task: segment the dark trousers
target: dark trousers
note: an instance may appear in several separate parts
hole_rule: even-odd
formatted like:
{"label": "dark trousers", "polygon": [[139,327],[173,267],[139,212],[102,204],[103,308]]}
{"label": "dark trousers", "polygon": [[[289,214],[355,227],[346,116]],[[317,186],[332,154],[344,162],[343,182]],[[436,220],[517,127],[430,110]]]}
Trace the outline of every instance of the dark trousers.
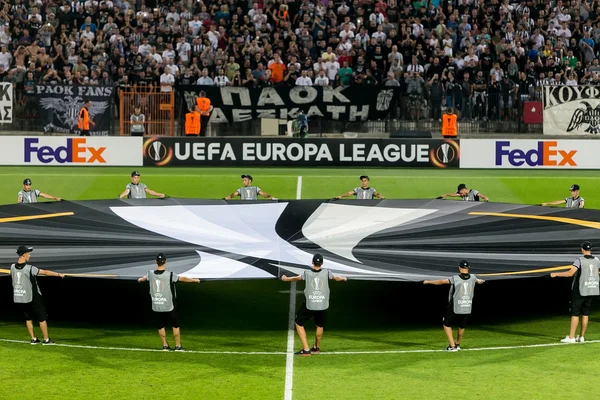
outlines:
{"label": "dark trousers", "polygon": [[90,136],[90,134],[89,130],[81,130],[80,132],[80,136]]}

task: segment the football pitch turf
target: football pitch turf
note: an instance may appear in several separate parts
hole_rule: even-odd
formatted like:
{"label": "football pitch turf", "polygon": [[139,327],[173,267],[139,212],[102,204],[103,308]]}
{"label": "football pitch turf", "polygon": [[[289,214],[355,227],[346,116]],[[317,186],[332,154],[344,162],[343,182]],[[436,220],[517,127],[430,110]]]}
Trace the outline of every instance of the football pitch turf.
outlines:
{"label": "football pitch turf", "polygon": [[[591,399],[597,390],[594,372],[600,368],[600,312],[591,314],[587,344],[561,345],[557,342],[568,333],[569,280],[532,279],[489,282],[477,288],[473,313],[459,353],[445,353],[446,340],[440,326],[449,288],[397,282],[331,282],[332,298],[322,345],[323,354],[289,359],[288,348],[290,284],[277,281],[209,281],[200,285],[178,283],[183,345],[188,353],[159,353],[160,341],[153,328],[147,284],[111,280],[39,278],[49,311],[50,335],[61,347],[29,346],[26,329],[13,305],[9,278],[0,276],[0,399],[64,398],[81,399],[152,399],[156,398],[243,399],[440,399],[456,397],[467,399]],[[253,174],[255,184],[280,199],[296,199],[301,175],[300,198],[328,199],[359,186],[358,175],[369,174],[372,186],[389,199],[428,198],[455,191],[459,182],[479,190],[493,201],[532,204],[565,198],[571,184],[579,183],[587,208],[600,208],[599,176],[593,171],[324,169],[228,168],[137,168],[148,187],[175,197],[222,198],[241,186],[240,173]],[[35,189],[71,200],[116,198],[124,189],[133,168],[0,167],[1,204],[15,203],[23,178],[31,178]],[[315,325],[307,325],[310,344]],[[285,392],[286,377],[293,390]],[[293,349],[301,348],[296,334]],[[303,298],[299,283],[297,301]]]}

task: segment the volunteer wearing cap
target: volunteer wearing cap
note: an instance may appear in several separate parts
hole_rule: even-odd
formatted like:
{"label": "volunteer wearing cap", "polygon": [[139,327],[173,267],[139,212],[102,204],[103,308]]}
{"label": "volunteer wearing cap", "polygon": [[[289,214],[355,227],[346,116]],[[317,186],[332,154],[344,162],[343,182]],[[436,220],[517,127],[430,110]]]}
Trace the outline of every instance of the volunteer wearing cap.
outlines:
{"label": "volunteer wearing cap", "polygon": [[381,200],[385,198],[373,188],[369,187],[370,180],[368,175],[363,175],[359,177],[362,186],[354,188],[354,189],[336,197],[336,199],[342,199],[343,197],[356,196],[356,199],[364,200],[368,200],[373,199],[374,196]]}
{"label": "volunteer wearing cap", "polygon": [[13,296],[14,302],[22,311],[25,317],[27,329],[31,338],[30,344],[34,345],[40,343],[34,332],[33,323],[33,318],[37,319],[43,335],[42,345],[50,345],[55,343],[49,337],[46,319],[47,317],[42,295],[37,282],[36,276],[40,275],[53,276],[64,278],[64,274],[57,273],[47,270],[42,270],[32,265],[28,264],[33,248],[21,245],[17,250],[18,258],[17,263],[11,265],[10,272],[13,288]]}
{"label": "volunteer wearing cap", "polygon": [[452,193],[444,194],[438,197],[438,199],[442,199],[446,197],[461,197],[465,201],[480,201],[481,198],[484,201],[489,201],[488,197],[484,195],[475,189],[468,189],[465,184],[459,184],[456,193]]}
{"label": "volunteer wearing cap", "polygon": [[[303,280],[306,282],[304,292],[305,296],[305,300],[300,307],[296,315],[295,323],[297,332],[304,348],[294,354],[308,357],[314,353],[320,353],[320,343],[322,338],[326,315],[326,311],[329,307],[330,290],[328,281],[331,279],[338,281],[347,281],[346,277],[334,275],[331,271],[322,268],[323,260],[323,256],[317,253],[313,257],[311,270],[307,270],[301,275],[290,277],[282,275],[281,280],[287,282],[293,282]],[[306,333],[304,326],[311,318],[314,318],[316,329],[315,343],[313,347],[309,349]]]}
{"label": "volunteer wearing cap", "polygon": [[[472,303],[474,295],[474,289],[475,285],[484,283],[485,281],[477,278],[474,274],[470,274],[470,265],[466,260],[462,260],[458,265],[459,274],[455,275],[448,279],[432,280],[426,280],[422,283],[436,285],[451,284],[449,293],[447,309],[443,319],[443,326],[444,330],[449,342],[449,346],[445,350],[455,352],[460,350],[460,345],[465,329],[468,318],[472,310]],[[457,338],[454,342],[452,327],[458,326]]]}
{"label": "volunteer wearing cap", "polygon": [[156,261],[157,269],[149,271],[146,275],[138,279],[139,284],[148,280],[153,311],[156,317],[156,326],[162,342],[162,347],[163,351],[170,351],[171,349],[166,340],[166,325],[171,324],[176,346],[174,351],[184,351],[181,343],[179,319],[176,308],[177,308],[175,282],[186,282],[199,283],[201,279],[195,279],[178,276],[175,272],[166,272],[165,268],[167,259],[165,253],[159,253],[156,257]]}
{"label": "volunteer wearing cap", "polygon": [[571,193],[571,197],[566,198],[552,202],[542,203],[542,206],[557,205],[565,203],[567,208],[584,208],[584,199],[579,195],[580,187],[578,184],[573,184],[570,188]]}
{"label": "volunteer wearing cap", "polygon": [[[600,260],[591,254],[592,246],[590,242],[586,241],[581,244],[581,250],[582,256],[575,259],[570,270],[565,272],[550,273],[551,278],[562,277],[573,277],[573,281],[571,287],[571,317],[570,332],[568,336],[561,340],[562,343],[569,343],[584,342],[585,333],[588,325],[593,296],[598,296],[600,293],[599,284],[600,280],[599,273],[599,268]],[[581,326],[580,335],[575,337],[580,318],[581,318]]]}
{"label": "volunteer wearing cap", "polygon": [[62,201],[62,199],[42,192],[36,189],[31,189],[32,181],[28,178],[23,180],[23,189],[18,192],[18,203],[38,203],[38,197],[41,197],[57,201]]}
{"label": "volunteer wearing cap", "polygon": [[122,199],[125,197],[132,199],[142,199],[146,198],[146,193],[157,197],[164,198],[165,194],[154,191],[150,189],[144,184],[140,182],[140,173],[134,170],[131,174],[131,183],[127,184],[124,192],[119,195],[119,198]]}
{"label": "volunteer wearing cap", "polygon": [[274,200],[273,196],[263,191],[259,187],[251,185],[253,180],[252,175],[248,175],[244,174],[246,175],[241,175],[243,186],[223,199],[229,200],[233,197],[241,196],[241,200],[257,200],[259,195],[269,199]]}

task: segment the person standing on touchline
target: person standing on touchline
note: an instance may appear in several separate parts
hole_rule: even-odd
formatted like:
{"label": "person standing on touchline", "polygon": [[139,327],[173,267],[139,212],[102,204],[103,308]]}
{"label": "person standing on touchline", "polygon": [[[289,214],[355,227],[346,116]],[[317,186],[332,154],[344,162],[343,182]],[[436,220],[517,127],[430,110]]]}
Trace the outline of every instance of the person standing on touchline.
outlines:
{"label": "person standing on touchline", "polygon": [[171,324],[176,346],[174,350],[180,352],[184,350],[181,344],[180,325],[177,311],[175,282],[185,282],[200,283],[200,279],[181,277],[177,274],[173,272],[169,272],[165,271],[167,259],[165,253],[159,253],[156,257],[156,261],[157,269],[149,271],[146,275],[138,279],[139,283],[148,281],[152,303],[152,308],[154,312],[156,320],[156,326],[162,342],[162,351],[171,351],[171,349],[166,339],[166,325]]}
{"label": "person standing on touchline", "polygon": [[385,199],[385,197],[376,191],[376,189],[369,187],[370,179],[368,175],[363,175],[359,177],[361,183],[361,187],[357,187],[350,191],[346,192],[341,195],[337,196],[336,199],[340,199],[354,195],[357,200],[370,200],[376,197],[379,199]]}
{"label": "person standing on touchline", "polygon": [[23,188],[18,194],[18,203],[38,203],[38,197],[42,197],[48,199],[58,201],[62,201],[62,199],[42,192],[36,189],[31,188],[32,183],[31,179],[27,178],[23,180]]}
{"label": "person standing on touchline", "polygon": [[234,197],[240,196],[241,200],[258,200],[258,195],[267,198],[271,200],[276,200],[273,196],[263,191],[258,187],[252,184],[253,180],[252,175],[245,174],[241,175],[243,186],[224,198],[226,200],[230,200]]}
{"label": "person standing on touchline", "polygon": [[[591,254],[592,246],[590,242],[586,241],[581,244],[581,250],[582,256],[575,259],[571,268],[569,271],[551,273],[551,278],[562,277],[573,277],[571,289],[571,315],[570,334],[560,341],[563,343],[569,343],[584,342],[590,314],[593,296],[597,296],[600,294],[599,259]],[[581,327],[580,334],[575,338],[575,334],[581,318]]]}
{"label": "person standing on touchline", "polygon": [[578,184],[573,184],[570,188],[571,196],[563,199],[551,202],[542,203],[542,206],[560,205],[564,203],[566,208],[584,208],[585,200],[579,195],[580,187]]}
{"label": "person standing on touchline", "polygon": [[[461,350],[460,344],[465,331],[467,321],[472,309],[472,303],[474,295],[474,289],[476,284],[482,284],[486,281],[477,278],[474,274],[470,274],[470,265],[466,260],[462,260],[458,266],[459,274],[455,275],[448,279],[432,280],[426,280],[422,283],[436,285],[451,284],[448,300],[448,306],[443,321],[443,328],[450,345],[446,349],[447,351],[454,352]],[[458,326],[457,338],[454,342],[452,327]]]}
{"label": "person standing on touchline", "polygon": [[[281,280],[287,282],[293,282],[303,280],[306,282],[304,292],[305,296],[305,300],[300,307],[296,315],[295,324],[298,335],[302,343],[303,349],[295,353],[296,355],[307,356],[320,353],[320,344],[323,334],[326,317],[326,311],[329,307],[329,300],[330,296],[329,281],[331,279],[338,281],[347,281],[346,277],[334,275],[331,271],[322,268],[323,262],[323,256],[317,253],[313,257],[311,270],[306,270],[303,274],[292,277],[282,275]],[[313,317],[316,327],[315,345],[310,349],[308,343],[304,325]]]}
{"label": "person standing on touchline", "polygon": [[485,202],[489,201],[488,197],[481,193],[475,189],[468,189],[465,184],[460,184],[458,185],[456,193],[449,193],[441,195],[436,199],[443,199],[446,197],[461,197],[465,201],[480,201],[482,198]]}
{"label": "person standing on touchline", "polygon": [[19,257],[17,263],[11,265],[10,274],[12,281],[14,302],[22,311],[25,317],[27,329],[31,338],[30,343],[33,345],[40,343],[34,332],[33,323],[34,316],[38,320],[43,336],[42,345],[49,345],[56,344],[48,335],[47,316],[41,292],[37,282],[36,276],[41,275],[52,276],[64,278],[64,274],[54,272],[47,270],[42,270],[27,263],[30,259],[33,247],[23,245],[18,247],[17,252]]}
{"label": "person standing on touchline", "polygon": [[126,189],[119,196],[120,200],[126,197],[132,199],[142,199],[146,198],[146,193],[160,198],[164,198],[165,194],[154,191],[150,189],[144,184],[140,182],[140,173],[134,170],[131,174],[131,182],[126,185]]}

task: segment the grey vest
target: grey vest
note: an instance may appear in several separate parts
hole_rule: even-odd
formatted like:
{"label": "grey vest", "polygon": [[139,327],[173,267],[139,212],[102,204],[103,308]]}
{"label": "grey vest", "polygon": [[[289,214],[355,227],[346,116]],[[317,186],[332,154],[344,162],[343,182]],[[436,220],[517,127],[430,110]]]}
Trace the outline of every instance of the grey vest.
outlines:
{"label": "grey vest", "polygon": [[565,199],[566,203],[566,208],[579,208],[581,203],[585,200],[581,197],[574,199],[570,197],[569,197]]}
{"label": "grey vest", "polygon": [[452,281],[453,285],[450,291],[449,298],[449,302],[453,304],[453,309],[455,314],[470,314],[472,309],[472,302],[474,295],[474,290],[477,279],[475,275],[471,274],[468,280],[462,279],[459,275],[455,275]]}
{"label": "grey vest", "polygon": [[372,188],[363,189],[362,187],[358,187],[354,189],[356,199],[373,199],[374,194],[376,190]]}
{"label": "grey vest", "polygon": [[579,259],[581,264],[579,274],[579,290],[581,296],[596,296],[600,295],[599,274],[599,266],[600,260],[596,257],[592,258],[580,257]]}
{"label": "grey vest", "polygon": [[34,287],[32,282],[36,279],[31,273],[32,265],[26,264],[22,269],[18,269],[15,264],[11,264],[11,274],[13,289],[14,303],[31,303],[33,300]]}
{"label": "grey vest", "polygon": [[311,270],[304,271],[305,288],[304,292],[306,299],[306,306],[308,310],[319,311],[329,309],[330,288],[329,290],[329,272],[322,268],[318,273]]}
{"label": "grey vest", "polygon": [[144,183],[139,183],[136,185],[132,183],[130,183],[126,186],[130,191],[128,198],[133,199],[144,199],[146,198],[146,194],[145,190],[147,187]]}
{"label": "grey vest", "polygon": [[144,132],[144,127],[143,122],[145,121],[145,117],[143,113],[138,115],[134,114],[130,116],[131,126],[131,132]]}
{"label": "grey vest", "polygon": [[464,201],[479,201],[479,195],[478,197],[479,192],[477,190],[473,189],[472,188],[465,196],[461,196]]}
{"label": "grey vest", "polygon": [[38,196],[39,192],[38,190],[33,190],[27,191],[22,190],[17,194],[20,195],[22,199],[22,203],[37,203]]}
{"label": "grey vest", "polygon": [[241,200],[257,200],[258,198],[258,193],[260,190],[258,187],[254,186],[250,186],[246,187],[243,187],[239,189],[238,190],[240,194]]}
{"label": "grey vest", "polygon": [[174,300],[176,295],[174,291],[174,285],[173,290],[171,285],[172,281],[172,272],[165,272],[159,275],[155,274],[155,271],[149,271],[148,275],[148,279],[150,286],[150,292],[152,303],[152,309],[156,312],[171,312],[174,308]]}

